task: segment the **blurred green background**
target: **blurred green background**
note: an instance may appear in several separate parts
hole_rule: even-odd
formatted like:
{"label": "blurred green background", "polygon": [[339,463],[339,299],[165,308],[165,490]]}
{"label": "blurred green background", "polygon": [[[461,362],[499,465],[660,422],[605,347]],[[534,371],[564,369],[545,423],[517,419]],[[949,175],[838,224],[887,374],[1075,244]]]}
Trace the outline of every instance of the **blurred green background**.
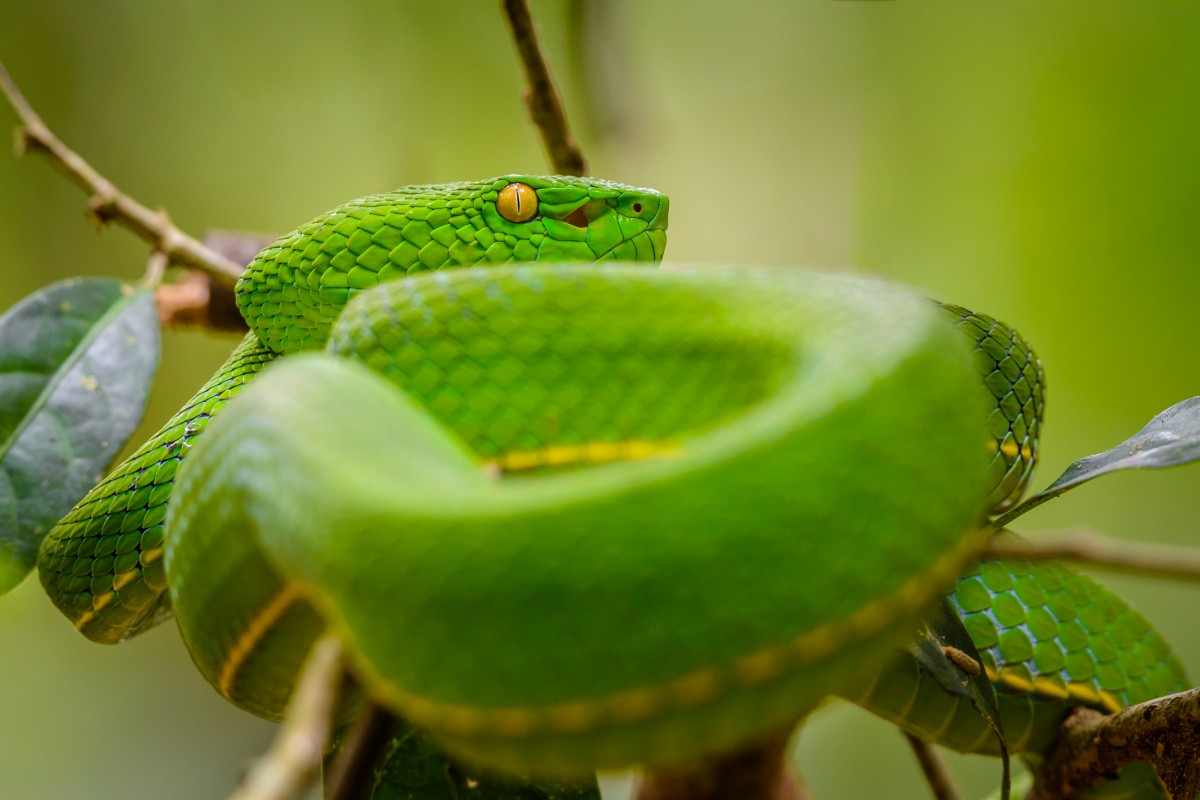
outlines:
{"label": "blurred green background", "polygon": [[[1200,5],[1152,0],[1010,0],[1006,2],[809,0],[747,4],[597,0],[590,4],[535,1],[534,8],[593,174],[666,190],[674,202],[668,261],[812,266],[865,271],[912,283],[933,295],[998,315],[1020,328],[1036,345],[1049,373],[1050,401],[1039,487],[1076,457],[1114,445],[1167,405],[1199,392],[1197,302],[1200,298]],[[521,74],[496,2],[233,2],[0,0],[0,56],[53,129],[121,187],[196,234],[213,227],[281,232],[348,198],[404,185],[547,169],[520,102]],[[227,706],[194,672],[170,624],[115,649],[84,642],[51,608],[33,579],[0,601],[4,656],[0,664],[0,795],[8,798],[209,798],[222,796],[271,736],[271,727]],[[0,158],[0,309],[50,281],[81,274],[140,276],[147,249],[119,229],[96,235],[84,221],[82,195],[39,159]],[[1197,544],[1199,468],[1113,476],[1040,509],[1019,525],[1027,534],[1080,523],[1126,538]],[[904,743],[889,727],[844,704],[830,704],[800,738],[796,761],[818,798],[927,797]],[[228,353],[233,339],[171,330],[143,435],[177,408]],[[1195,588],[1106,577],[1159,624],[1196,677],[1200,672]],[[968,794],[979,795],[998,780],[995,761],[955,757]],[[15,120],[0,106],[0,128]]]}

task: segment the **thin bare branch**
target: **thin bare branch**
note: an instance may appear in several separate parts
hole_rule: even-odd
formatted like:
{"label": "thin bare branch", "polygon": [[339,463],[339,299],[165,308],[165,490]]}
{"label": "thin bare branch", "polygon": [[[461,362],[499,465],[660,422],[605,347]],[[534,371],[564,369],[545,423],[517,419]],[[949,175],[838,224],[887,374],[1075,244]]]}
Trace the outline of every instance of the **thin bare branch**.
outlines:
{"label": "thin bare branch", "polygon": [[202,270],[231,284],[243,272],[236,264],[214,252],[172,224],[164,210],[153,211],[123,193],[75,152],[62,143],[44,122],[24,96],[4,66],[0,62],[0,88],[19,117],[22,126],[17,131],[17,150],[20,155],[33,150],[43,153],[78,186],[89,195],[88,206],[91,218],[98,226],[115,221],[152,245],[154,250],[163,253],[170,263]]}
{"label": "thin bare branch", "polygon": [[343,677],[341,644],[336,638],[328,637],[314,645],[296,686],[282,727],[267,753],[257,761],[230,800],[294,800],[303,796],[319,776],[324,749],[328,739]]}
{"label": "thin bare branch", "polygon": [[1038,773],[1027,800],[1050,800],[1067,797],[1096,784],[1104,777],[1115,774],[1120,767],[1132,761],[1146,761],[1154,766],[1173,798],[1193,798],[1200,790],[1200,688],[1156,699],[1108,716],[1090,709],[1078,709],[1064,721],[1056,747]]}
{"label": "thin bare branch", "polygon": [[962,796],[944,759],[934,746],[907,732],[902,732],[913,751],[930,788],[932,796],[938,800],[962,800]]}
{"label": "thin bare branch", "polygon": [[1086,529],[1080,528],[1032,540],[1007,536],[993,538],[986,547],[985,556],[996,558],[1016,558],[1039,561],[1044,560],[1063,560],[1081,563],[1107,570],[1192,582],[1200,581],[1200,548],[1123,541]]}
{"label": "thin bare branch", "polygon": [[165,274],[169,264],[169,259],[162,251],[154,250],[149,256],[146,269],[141,282],[143,286],[151,289],[155,289],[161,285]]}
{"label": "thin bare branch", "polygon": [[531,118],[540,133],[554,170],[560,174],[582,176],[587,170],[585,158],[570,134],[560,98],[556,90],[532,19],[527,0],[502,0],[502,6],[524,69],[528,86],[523,96]]}

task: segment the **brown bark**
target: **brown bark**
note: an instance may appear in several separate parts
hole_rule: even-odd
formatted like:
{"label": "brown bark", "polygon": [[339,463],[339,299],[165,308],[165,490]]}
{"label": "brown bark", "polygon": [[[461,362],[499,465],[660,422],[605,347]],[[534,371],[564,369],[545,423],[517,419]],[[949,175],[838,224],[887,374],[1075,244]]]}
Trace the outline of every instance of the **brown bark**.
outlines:
{"label": "brown bark", "polygon": [[1200,688],[1188,691],[1152,700],[1107,716],[1089,709],[1078,709],[1064,721],[1056,747],[1037,776],[1028,800],[1051,800],[1068,797],[1099,782],[1103,777],[1115,774],[1121,766],[1131,761],[1147,761],[1153,765],[1173,798],[1194,798],[1200,790]]}

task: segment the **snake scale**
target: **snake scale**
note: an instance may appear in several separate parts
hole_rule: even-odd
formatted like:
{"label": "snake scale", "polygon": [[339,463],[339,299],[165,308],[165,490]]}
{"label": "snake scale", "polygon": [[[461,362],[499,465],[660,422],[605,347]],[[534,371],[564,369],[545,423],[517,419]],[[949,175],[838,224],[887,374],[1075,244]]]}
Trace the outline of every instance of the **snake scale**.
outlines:
{"label": "snake scale", "polygon": [[200,672],[227,698],[258,715],[278,719],[309,643],[331,626],[347,638],[357,679],[376,697],[430,730],[451,750],[486,764],[527,773],[568,774],[637,762],[673,764],[795,721],[829,694],[842,694],[932,741],[969,752],[995,752],[990,728],[910,657],[887,660],[946,588],[995,685],[1010,749],[1037,759],[1073,704],[1112,710],[1183,687],[1180,663],[1145,620],[1103,587],[1058,565],[976,561],[981,519],[1018,501],[1036,462],[1044,382],[1040,362],[1016,332],[992,318],[858,277],[752,270],[655,271],[666,244],[668,199],[658,192],[592,179],[514,175],[472,183],[411,187],[346,203],[285,236],[255,257],[239,283],[238,303],[252,331],[195,397],[50,531],[38,557],[42,583],[54,602],[86,637],[120,642],[174,613]]}

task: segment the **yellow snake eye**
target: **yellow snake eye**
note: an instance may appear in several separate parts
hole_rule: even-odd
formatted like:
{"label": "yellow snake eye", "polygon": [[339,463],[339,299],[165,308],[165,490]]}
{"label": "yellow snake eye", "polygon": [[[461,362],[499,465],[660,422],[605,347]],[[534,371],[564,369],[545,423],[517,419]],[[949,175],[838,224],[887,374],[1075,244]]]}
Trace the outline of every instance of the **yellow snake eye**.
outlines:
{"label": "yellow snake eye", "polygon": [[538,197],[534,188],[524,183],[515,182],[509,184],[500,190],[496,202],[497,211],[506,220],[517,223],[525,222],[536,216],[538,205]]}

